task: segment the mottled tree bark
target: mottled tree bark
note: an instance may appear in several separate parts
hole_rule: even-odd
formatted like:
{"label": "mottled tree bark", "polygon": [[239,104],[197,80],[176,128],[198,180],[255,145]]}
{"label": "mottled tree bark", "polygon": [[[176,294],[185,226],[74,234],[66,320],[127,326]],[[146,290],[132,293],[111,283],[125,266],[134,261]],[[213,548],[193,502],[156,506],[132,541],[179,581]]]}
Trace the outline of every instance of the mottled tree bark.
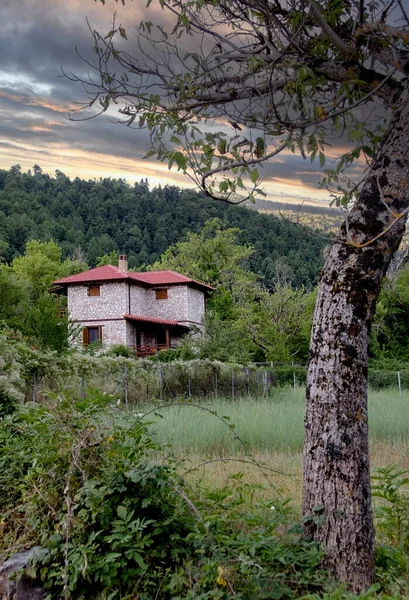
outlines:
{"label": "mottled tree bark", "polygon": [[409,99],[406,91],[398,100],[390,124],[355,205],[341,229],[339,239],[331,247],[322,272],[314,317],[306,398],[303,507],[306,534],[324,545],[327,553],[324,563],[337,579],[346,582],[353,591],[362,591],[374,582],[374,532],[371,503],[368,445],[367,382],[368,347],[371,324],[382,281],[392,256],[399,246],[405,228],[405,218],[396,218],[409,207]]}

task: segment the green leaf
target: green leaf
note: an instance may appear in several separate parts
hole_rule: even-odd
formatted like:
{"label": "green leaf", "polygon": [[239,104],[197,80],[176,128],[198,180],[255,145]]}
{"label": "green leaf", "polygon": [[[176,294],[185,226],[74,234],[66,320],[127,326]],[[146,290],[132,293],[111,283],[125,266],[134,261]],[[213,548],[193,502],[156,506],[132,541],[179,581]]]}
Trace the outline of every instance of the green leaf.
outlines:
{"label": "green leaf", "polygon": [[325,154],[323,152],[319,152],[319,159],[320,165],[322,168],[325,164],[326,160]]}
{"label": "green leaf", "polygon": [[125,29],[123,27],[119,27],[119,30],[121,37],[127,40],[128,40]]}
{"label": "green leaf", "polygon": [[125,520],[127,516],[128,512],[125,506],[121,505],[117,507],[117,513],[120,519]]}
{"label": "green leaf", "polygon": [[259,174],[257,169],[253,169],[250,173],[250,177],[252,182],[255,183],[257,182],[259,178]]}
{"label": "green leaf", "polygon": [[133,558],[137,563],[139,567],[143,569],[144,568],[146,567],[146,564],[143,558],[140,553],[136,552],[133,553]]}
{"label": "green leaf", "polygon": [[187,160],[185,156],[180,152],[175,152],[173,156],[173,158],[177,165],[178,169],[185,170],[186,170],[187,164]]}

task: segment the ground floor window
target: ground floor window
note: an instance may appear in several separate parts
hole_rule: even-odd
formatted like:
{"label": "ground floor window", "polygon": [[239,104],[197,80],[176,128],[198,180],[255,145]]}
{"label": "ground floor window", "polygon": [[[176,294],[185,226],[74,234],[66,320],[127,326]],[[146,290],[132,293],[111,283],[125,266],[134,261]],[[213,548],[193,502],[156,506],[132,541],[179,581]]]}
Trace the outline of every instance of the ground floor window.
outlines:
{"label": "ground floor window", "polygon": [[89,327],[83,327],[83,346],[87,346],[93,343],[102,341],[102,326],[91,326]]}

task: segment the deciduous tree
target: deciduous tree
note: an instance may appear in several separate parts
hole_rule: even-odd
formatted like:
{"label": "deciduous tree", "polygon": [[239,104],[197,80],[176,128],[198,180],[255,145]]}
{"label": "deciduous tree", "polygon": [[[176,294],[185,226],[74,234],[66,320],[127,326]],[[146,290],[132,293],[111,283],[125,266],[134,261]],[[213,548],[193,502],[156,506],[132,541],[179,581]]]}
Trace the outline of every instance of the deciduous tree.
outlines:
{"label": "deciduous tree", "polygon": [[[115,23],[106,36],[93,31],[96,56],[95,72],[86,86],[91,96],[88,107],[96,102],[103,113],[115,102],[128,126],[148,127],[153,145],[148,153],[191,175],[210,196],[232,201],[241,201],[238,193],[251,186],[243,197],[253,197],[259,190],[259,165],[289,149],[324,165],[326,145],[334,135],[342,135],[353,144],[327,176],[328,185],[340,179],[344,167],[358,158],[368,165],[361,185],[346,179],[345,201],[357,198],[329,252],[321,278],[314,317],[307,391],[303,508],[306,533],[327,547],[326,565],[355,591],[367,588],[374,581],[374,538],[371,505],[367,434],[367,367],[369,332],[383,276],[403,234],[409,206],[409,96],[409,19],[402,0],[358,0],[159,0],[167,20],[173,19],[170,30],[145,20],[139,26],[133,55],[126,47],[126,29]],[[386,126],[376,118],[387,116]]]}

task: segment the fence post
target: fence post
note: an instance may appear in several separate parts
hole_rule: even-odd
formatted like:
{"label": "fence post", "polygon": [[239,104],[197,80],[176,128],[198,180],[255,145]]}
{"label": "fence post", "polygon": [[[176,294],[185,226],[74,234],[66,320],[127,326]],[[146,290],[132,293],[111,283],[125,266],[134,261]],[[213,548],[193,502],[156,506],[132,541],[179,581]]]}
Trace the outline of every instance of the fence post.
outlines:
{"label": "fence post", "polygon": [[124,396],[125,406],[128,407],[128,382],[127,369],[127,365],[125,365],[124,368],[124,376],[123,374],[124,380]]}
{"label": "fence post", "polygon": [[162,389],[163,385],[163,379],[162,370],[163,369],[159,368],[159,390],[160,402],[164,401],[163,400],[163,393]]}
{"label": "fence post", "polygon": [[191,395],[191,376],[189,368],[188,370],[188,396],[190,399]]}
{"label": "fence post", "polygon": [[267,371],[263,371],[263,397],[266,397],[267,395]]}
{"label": "fence post", "polygon": [[246,367],[246,372],[247,390],[247,395],[250,396],[250,378],[249,369],[250,368]]}
{"label": "fence post", "polygon": [[296,376],[294,371],[293,373],[293,387],[295,390],[296,386]]}
{"label": "fence post", "polygon": [[36,403],[37,391],[36,378],[36,374],[35,370],[33,370],[32,375],[32,401]]}
{"label": "fence post", "polygon": [[234,369],[233,367],[232,370],[232,399],[234,402],[235,396],[235,379],[234,374],[235,376]]}
{"label": "fence post", "polygon": [[214,389],[215,397],[216,399],[218,396],[218,376],[217,367],[214,371],[214,376],[215,374],[214,381],[215,385]]}
{"label": "fence post", "polygon": [[401,376],[400,372],[397,373],[398,377],[398,384],[399,394],[401,394]]}
{"label": "fence post", "polygon": [[85,388],[85,380],[84,373],[82,370],[81,375],[81,395],[80,393],[81,398],[85,398],[86,397]]}

